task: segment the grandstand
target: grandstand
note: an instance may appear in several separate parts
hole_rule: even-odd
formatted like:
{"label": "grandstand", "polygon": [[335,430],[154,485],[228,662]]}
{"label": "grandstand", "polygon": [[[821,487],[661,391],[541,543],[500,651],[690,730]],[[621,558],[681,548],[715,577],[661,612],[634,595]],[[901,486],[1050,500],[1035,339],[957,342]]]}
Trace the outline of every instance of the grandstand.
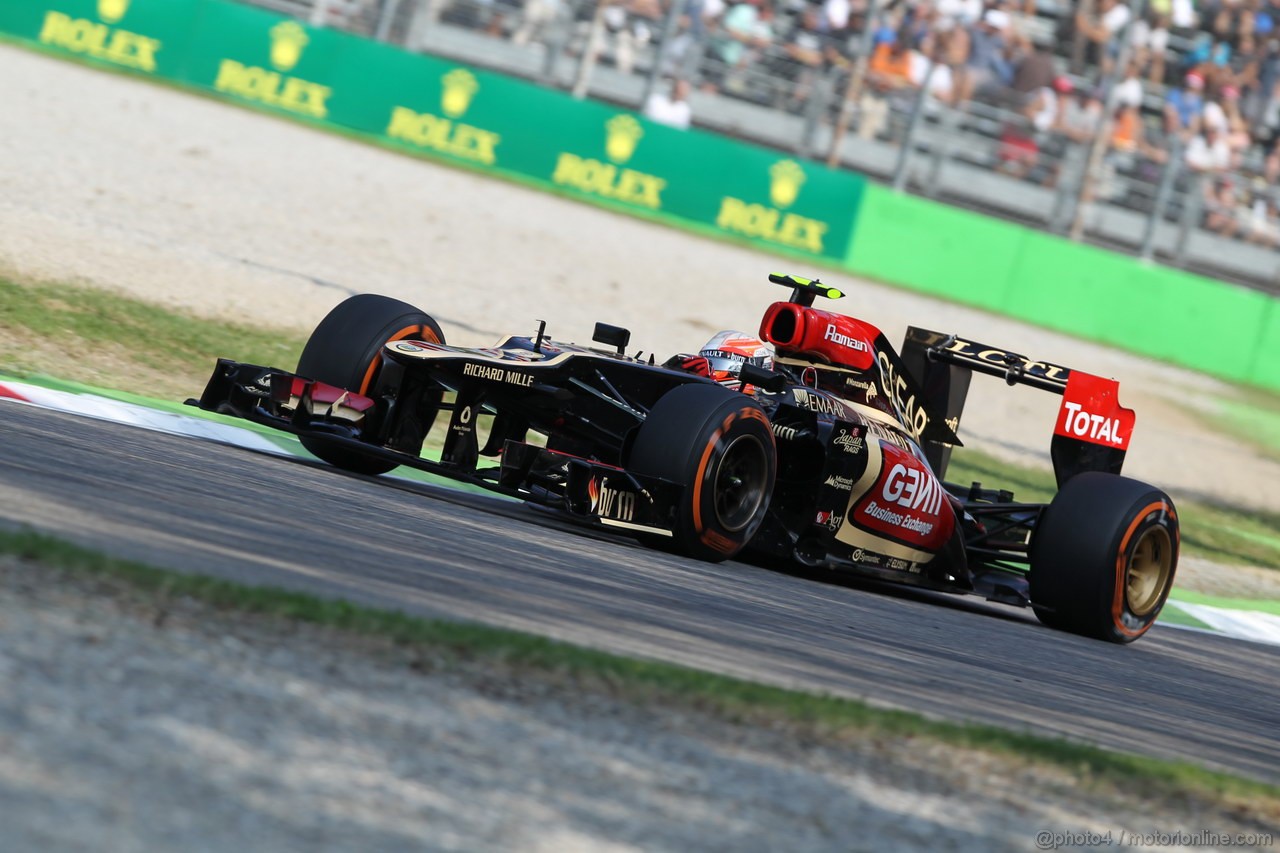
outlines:
{"label": "grandstand", "polygon": [[650,98],[665,99],[674,79],[687,81],[692,124],[856,170],[902,189],[1208,275],[1275,292],[1280,290],[1280,155],[1274,146],[1280,131],[1280,6],[1265,0],[1166,0],[1019,0],[628,0],[599,4],[591,0],[247,0],[254,5],[514,75],[642,111]]}

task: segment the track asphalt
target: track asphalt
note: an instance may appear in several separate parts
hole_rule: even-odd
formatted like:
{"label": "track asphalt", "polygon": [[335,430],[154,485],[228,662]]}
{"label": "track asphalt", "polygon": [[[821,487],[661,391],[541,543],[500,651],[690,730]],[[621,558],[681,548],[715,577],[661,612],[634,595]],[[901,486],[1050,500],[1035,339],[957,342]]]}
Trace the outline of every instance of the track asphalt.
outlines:
{"label": "track asphalt", "polygon": [[485,622],[630,655],[655,658],[789,687],[835,693],[951,719],[987,722],[1139,753],[1184,759],[1280,783],[1280,740],[1273,722],[1280,703],[1280,654],[1270,645],[1158,625],[1140,642],[1123,648],[1044,629],[1027,612],[970,599],[877,585],[819,582],[736,563],[707,565],[644,549],[626,539],[584,531],[518,503],[406,480],[361,478],[302,460],[12,403],[0,403],[0,525],[29,527],[128,559],[250,583],[290,588],[430,617]]}

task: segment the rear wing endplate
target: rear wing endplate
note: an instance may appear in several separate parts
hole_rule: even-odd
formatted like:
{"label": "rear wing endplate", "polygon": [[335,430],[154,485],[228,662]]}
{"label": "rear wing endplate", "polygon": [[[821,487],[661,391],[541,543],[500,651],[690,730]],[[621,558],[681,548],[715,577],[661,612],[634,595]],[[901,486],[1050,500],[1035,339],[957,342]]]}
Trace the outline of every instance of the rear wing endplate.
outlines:
{"label": "rear wing endplate", "polygon": [[[1118,382],[1052,363],[1033,360],[1016,353],[950,335],[909,326],[902,350],[902,361],[923,390],[928,408],[943,413],[947,424],[957,431],[973,372],[1001,378],[1009,385],[1026,385],[1063,396],[1051,442],[1051,457],[1059,489],[1070,478],[1087,470],[1120,474],[1135,421],[1135,413],[1119,404]],[[937,476],[944,477],[952,446],[935,441],[925,441],[924,451]]]}

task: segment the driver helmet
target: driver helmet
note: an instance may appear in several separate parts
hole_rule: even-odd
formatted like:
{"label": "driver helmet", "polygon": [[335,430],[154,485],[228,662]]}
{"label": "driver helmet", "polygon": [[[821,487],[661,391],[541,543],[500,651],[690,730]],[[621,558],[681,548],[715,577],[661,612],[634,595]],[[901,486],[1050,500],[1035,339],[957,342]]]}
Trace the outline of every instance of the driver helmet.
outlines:
{"label": "driver helmet", "polygon": [[764,342],[755,337],[739,331],[729,330],[717,333],[701,349],[699,354],[708,360],[712,378],[721,383],[736,383],[743,364],[747,363],[767,369],[772,369],[773,363],[771,350]]}

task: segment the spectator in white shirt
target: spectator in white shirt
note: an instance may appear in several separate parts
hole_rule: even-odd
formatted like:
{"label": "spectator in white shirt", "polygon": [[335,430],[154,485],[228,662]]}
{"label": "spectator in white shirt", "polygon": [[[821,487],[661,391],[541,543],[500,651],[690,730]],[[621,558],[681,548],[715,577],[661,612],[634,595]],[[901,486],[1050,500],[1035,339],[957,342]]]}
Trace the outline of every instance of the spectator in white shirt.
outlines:
{"label": "spectator in white shirt", "polygon": [[1115,106],[1131,106],[1141,108],[1143,103],[1144,91],[1140,75],[1141,66],[1134,61],[1129,63],[1124,79],[1115,86],[1112,96]]}
{"label": "spectator in white shirt", "polygon": [[642,114],[652,121],[683,130],[688,129],[691,123],[691,108],[687,100],[690,88],[688,82],[682,79],[677,79],[672,82],[669,93],[656,89],[643,106]]}
{"label": "spectator in white shirt", "polygon": [[823,16],[831,30],[840,31],[847,29],[852,9],[850,0],[826,0],[823,4]]}
{"label": "spectator in white shirt", "polygon": [[1187,166],[1196,172],[1222,172],[1231,166],[1231,151],[1225,138],[1213,126],[1205,125],[1200,133],[1192,137],[1188,144],[1184,157]]}

